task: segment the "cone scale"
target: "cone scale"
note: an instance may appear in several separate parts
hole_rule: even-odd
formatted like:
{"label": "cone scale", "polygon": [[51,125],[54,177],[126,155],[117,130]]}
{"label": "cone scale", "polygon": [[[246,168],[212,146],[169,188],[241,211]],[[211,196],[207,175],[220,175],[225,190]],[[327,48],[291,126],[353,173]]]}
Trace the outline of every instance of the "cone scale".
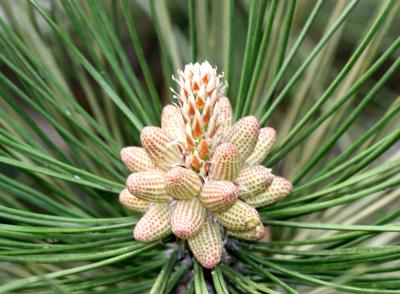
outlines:
{"label": "cone scale", "polygon": [[119,201],[126,209],[144,213],[134,228],[134,239],[141,242],[154,242],[172,234],[181,239],[187,240],[188,247],[197,261],[205,268],[214,268],[221,261],[223,249],[222,232],[230,237],[256,242],[264,237],[266,230],[255,207],[261,207],[277,201],[287,196],[292,188],[291,183],[284,178],[273,176],[270,169],[261,165],[276,140],[276,131],[269,127],[260,128],[257,118],[253,116],[244,117],[234,123],[232,115],[233,111],[229,98],[223,95],[227,85],[221,74],[206,61],[202,63],[189,64],[173,78],[178,87],[172,92],[176,101],[175,105],[166,105],[163,109],[161,117],[161,127],[149,126],[143,128],[140,137],[142,147],[129,146],[122,149],[120,155],[122,161],[132,173],[126,180],[126,189],[120,192]]}

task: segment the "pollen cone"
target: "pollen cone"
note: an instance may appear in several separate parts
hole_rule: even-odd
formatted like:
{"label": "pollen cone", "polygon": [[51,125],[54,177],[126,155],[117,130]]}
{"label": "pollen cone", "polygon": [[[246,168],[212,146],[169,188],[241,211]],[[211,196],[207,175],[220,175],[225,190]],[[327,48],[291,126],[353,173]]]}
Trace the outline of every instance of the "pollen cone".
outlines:
{"label": "pollen cone", "polygon": [[173,105],[166,105],[163,109],[161,119],[161,125],[163,130],[172,138],[174,138],[181,143],[185,143],[185,126],[182,115],[180,109]]}
{"label": "pollen cone", "polygon": [[170,198],[166,190],[165,179],[165,172],[159,171],[146,171],[148,172],[133,173],[128,177],[126,182],[127,188],[131,194],[143,200],[151,202],[165,202]]}
{"label": "pollen cone", "polygon": [[189,200],[178,201],[176,206],[173,210],[171,218],[172,231],[175,235],[181,239],[187,239],[193,237],[197,235],[203,224],[206,219],[206,210],[197,198],[193,198]]}
{"label": "pollen cone", "polygon": [[171,226],[170,222],[171,212],[168,203],[153,203],[148,210],[139,221],[136,225],[134,229],[134,239],[141,242],[152,242],[163,238],[171,233]]}
{"label": "pollen cone", "polygon": [[133,211],[140,212],[145,212],[149,209],[150,203],[141,199],[140,199],[133,195],[126,189],[125,189],[120,192],[119,197],[119,202],[126,208]]}
{"label": "pollen cone", "polygon": [[249,197],[253,197],[260,193],[266,191],[271,184],[274,177],[269,169],[263,166],[250,166],[252,167],[243,168],[240,172],[238,176],[235,181],[239,188],[239,198],[245,199]]}
{"label": "pollen cone", "polygon": [[287,180],[281,177],[274,177],[271,186],[264,192],[260,194],[253,197],[246,198],[246,202],[250,205],[254,207],[260,207],[268,205],[276,202],[284,198],[289,195],[293,187],[291,183]]}
{"label": "pollen cone", "polygon": [[228,230],[233,231],[247,231],[252,229],[261,223],[259,215],[256,209],[252,207],[244,202],[240,200],[238,200],[227,210],[217,214],[218,219],[221,224]]}
{"label": "pollen cone", "polygon": [[196,172],[191,169],[180,167],[176,167],[169,170],[166,174],[166,187],[168,194],[174,198],[179,200],[190,199],[198,195],[201,189],[202,183],[199,177]]}
{"label": "pollen cone", "polygon": [[147,126],[142,131],[140,136],[143,147],[147,153],[154,163],[162,170],[166,170],[170,169],[173,165],[178,163],[182,161],[180,150],[179,150],[176,139],[171,137],[162,129],[157,127]]}
{"label": "pollen cone", "polygon": [[276,141],[276,132],[273,128],[267,127],[261,129],[259,134],[257,143],[252,153],[246,161],[249,165],[257,165],[263,162],[267,157],[273,146]]}
{"label": "pollen cone", "polygon": [[223,143],[218,146],[215,151],[212,160],[213,163],[211,167],[212,174],[213,180],[232,180],[236,178],[239,172],[240,165],[239,164],[239,152],[238,148],[234,145],[230,143]]}
{"label": "pollen cone", "polygon": [[235,237],[239,239],[247,240],[252,241],[257,241],[261,239],[266,235],[266,231],[265,227],[261,224],[258,225],[252,229],[247,231],[228,231],[228,235]]}
{"label": "pollen cone", "polygon": [[256,145],[260,130],[259,123],[256,117],[252,116],[248,116],[241,119],[234,124],[231,129],[229,133],[227,138],[227,142],[234,144],[239,150],[240,158],[241,163],[248,158],[252,153]]}
{"label": "pollen cone", "polygon": [[218,265],[221,259],[222,253],[222,240],[218,225],[209,219],[208,218],[203,225],[198,235],[188,240],[189,247],[197,261],[204,267],[209,269],[213,268]]}
{"label": "pollen cone", "polygon": [[230,102],[227,97],[220,97],[216,103],[213,112],[211,119],[210,125],[211,127],[209,128],[210,132],[213,132],[215,126],[216,131],[213,143],[214,146],[221,142],[225,139],[226,134],[228,134],[231,127],[233,118],[232,111],[232,107]]}
{"label": "pollen cone", "polygon": [[219,212],[228,209],[237,200],[238,196],[238,190],[236,186],[232,182],[228,181],[211,181],[204,184],[202,191],[199,197],[200,200],[205,207],[212,212]]}
{"label": "pollen cone", "polygon": [[121,150],[120,155],[122,162],[133,172],[138,172],[151,170],[156,169],[156,168],[152,161],[144,149],[140,147],[130,146],[131,147],[126,147]]}

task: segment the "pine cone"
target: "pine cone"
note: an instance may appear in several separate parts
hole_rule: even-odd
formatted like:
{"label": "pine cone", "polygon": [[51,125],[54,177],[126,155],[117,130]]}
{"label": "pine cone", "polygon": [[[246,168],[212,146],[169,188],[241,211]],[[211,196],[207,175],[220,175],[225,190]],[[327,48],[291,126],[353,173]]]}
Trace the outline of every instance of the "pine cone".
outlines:
{"label": "pine cone", "polygon": [[179,106],[169,105],[164,107],[161,119],[161,127],[147,126],[141,132],[142,147],[126,147],[121,150],[121,160],[133,172],[128,178],[126,184],[127,188],[120,193],[120,202],[126,208],[145,213],[134,228],[134,239],[143,242],[151,242],[162,238],[172,233],[181,239],[187,239],[189,247],[197,261],[205,268],[214,268],[221,260],[223,244],[220,232],[225,230],[230,237],[254,241],[261,239],[265,234],[265,229],[255,208],[271,204],[285,197],[290,193],[292,186],[288,180],[273,175],[270,169],[260,165],[269,153],[276,139],[276,131],[269,127],[260,129],[258,119],[253,116],[244,117],[232,125],[232,109],[229,99],[223,96],[226,84],[211,65],[206,61],[201,64],[197,63],[186,65],[184,71],[178,71],[178,76],[173,78],[179,85],[178,92],[173,91]]}

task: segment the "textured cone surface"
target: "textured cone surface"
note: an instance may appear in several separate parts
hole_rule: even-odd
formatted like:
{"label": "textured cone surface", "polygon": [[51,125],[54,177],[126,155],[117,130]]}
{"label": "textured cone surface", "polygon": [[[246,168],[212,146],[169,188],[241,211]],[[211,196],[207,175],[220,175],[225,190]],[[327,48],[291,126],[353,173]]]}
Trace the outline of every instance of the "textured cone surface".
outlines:
{"label": "textured cone surface", "polygon": [[160,169],[165,170],[170,169],[172,165],[181,162],[181,154],[177,145],[177,141],[173,138],[168,135],[165,131],[160,128],[156,127],[148,126],[143,129],[140,136],[142,144],[149,156],[152,160]]}
{"label": "textured cone surface", "polygon": [[214,112],[213,118],[217,121],[211,122],[217,126],[217,131],[216,131],[213,143],[214,146],[219,143],[224,141],[226,134],[228,134],[231,127],[232,121],[233,120],[232,109],[231,103],[227,97],[221,97],[216,103],[214,109],[213,114]]}
{"label": "textured cone surface", "polygon": [[266,231],[265,227],[261,224],[258,225],[252,229],[247,231],[228,231],[228,235],[232,236],[236,238],[246,240],[253,241],[257,241],[261,239],[266,235]]}
{"label": "textured cone surface", "polygon": [[252,116],[248,116],[241,119],[234,124],[230,131],[228,135],[227,142],[234,144],[239,149],[240,159],[242,161],[246,160],[252,153],[256,145],[259,134],[260,129],[259,127],[259,123],[256,117]]}
{"label": "textured cone surface", "polygon": [[183,144],[185,141],[185,126],[182,115],[180,109],[173,105],[166,105],[163,109],[161,120],[161,124],[162,128],[170,137],[175,139]]}
{"label": "textured cone surface", "polygon": [[136,225],[134,229],[134,239],[141,242],[152,242],[163,238],[171,233],[171,226],[170,222],[171,212],[168,203],[153,203],[148,210],[139,221]]}
{"label": "textured cone surface", "polygon": [[250,206],[243,201],[237,200],[229,209],[223,212],[217,214],[218,219],[221,224],[228,230],[233,231],[247,231],[252,229],[261,223],[259,215],[256,209]]}
{"label": "textured cone surface", "polygon": [[148,171],[146,172],[134,173],[129,176],[126,183],[128,189],[130,193],[139,198],[146,201],[153,202],[165,202],[170,198],[166,190],[165,179],[165,172],[159,171]]}
{"label": "textured cone surface", "polygon": [[138,198],[130,193],[127,189],[125,189],[120,192],[119,197],[119,202],[126,208],[133,211],[142,212],[146,212],[151,204],[148,202]]}
{"label": "textured cone surface", "polygon": [[261,129],[260,132],[257,143],[252,153],[246,161],[249,165],[257,165],[264,161],[268,155],[276,141],[276,131],[272,128],[267,127]]}
{"label": "textured cone surface", "polygon": [[248,204],[254,207],[260,207],[274,203],[286,197],[291,191],[293,187],[291,183],[287,180],[281,177],[274,177],[272,183],[268,189],[264,192],[256,196],[247,198],[246,201]]}
{"label": "textured cone surface", "polygon": [[218,265],[221,259],[222,253],[222,240],[218,225],[207,219],[203,226],[198,235],[188,240],[188,244],[190,249],[198,262],[204,267],[209,269],[213,268]]}
{"label": "textured cone surface", "polygon": [[186,239],[191,238],[197,235],[203,224],[206,219],[207,214],[206,210],[201,203],[197,198],[193,198],[189,200],[184,200],[178,201],[176,206],[173,211],[171,219],[172,232],[178,237],[182,239]]}
{"label": "textured cone surface", "polygon": [[140,147],[130,146],[131,147],[126,147],[121,150],[120,155],[122,162],[133,172],[138,172],[151,170],[156,169],[156,168],[152,161],[144,149]]}
{"label": "textured cone surface", "polygon": [[223,143],[217,147],[213,156],[213,163],[211,168],[212,174],[212,178],[215,180],[232,180],[236,178],[239,173],[240,164],[239,163],[239,152],[238,148],[234,145],[230,143]]}
{"label": "textured cone surface", "polygon": [[204,206],[209,210],[213,212],[219,212],[227,209],[234,204],[238,197],[238,189],[232,182],[226,181],[211,181],[204,184],[204,185],[199,197]]}
{"label": "textured cone surface", "polygon": [[239,198],[245,199],[249,197],[253,197],[257,195],[262,192],[266,191],[271,184],[274,177],[269,169],[263,166],[251,166],[253,167],[248,167],[241,170],[239,174],[235,181],[239,188]]}
{"label": "textured cone surface", "polygon": [[185,168],[181,167],[176,167],[166,172],[166,187],[168,194],[176,199],[182,200],[185,199],[189,199],[198,195],[201,189],[202,183],[197,173],[190,169]]}

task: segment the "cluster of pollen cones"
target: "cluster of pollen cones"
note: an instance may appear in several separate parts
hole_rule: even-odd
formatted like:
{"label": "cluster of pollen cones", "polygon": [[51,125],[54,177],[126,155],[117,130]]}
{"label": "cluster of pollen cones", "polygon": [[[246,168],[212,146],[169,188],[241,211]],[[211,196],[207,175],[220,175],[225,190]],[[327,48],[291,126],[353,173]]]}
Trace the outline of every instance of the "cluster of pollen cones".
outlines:
{"label": "cluster of pollen cones", "polygon": [[179,71],[174,80],[179,84],[179,91],[173,93],[179,105],[168,105],[164,107],[161,120],[161,127],[148,126],[143,129],[140,136],[142,147],[126,147],[121,150],[121,159],[132,172],[126,182],[126,188],[120,193],[119,200],[124,207],[144,214],[134,228],[134,239],[143,242],[154,242],[172,233],[177,237],[188,241],[189,247],[197,261],[205,268],[213,268],[221,261],[223,243],[222,235],[227,234],[235,238],[254,241],[262,239],[266,232],[256,208],[271,204],[285,197],[290,193],[292,186],[288,180],[273,175],[269,169],[261,165],[271,149],[276,139],[276,131],[270,127],[260,128],[258,120],[252,116],[247,116],[233,123],[231,105],[229,99],[223,96],[226,84],[208,62],[185,65],[184,71]]}

